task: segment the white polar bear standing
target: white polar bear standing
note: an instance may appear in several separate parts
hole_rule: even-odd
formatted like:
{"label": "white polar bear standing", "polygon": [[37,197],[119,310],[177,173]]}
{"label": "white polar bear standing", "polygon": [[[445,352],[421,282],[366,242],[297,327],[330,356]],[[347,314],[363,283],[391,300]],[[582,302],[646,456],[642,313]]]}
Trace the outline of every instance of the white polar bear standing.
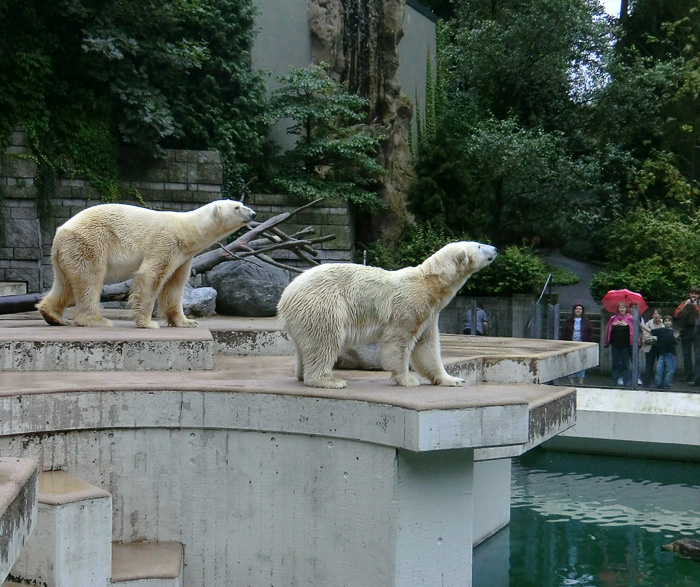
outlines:
{"label": "white polar bear standing", "polygon": [[438,326],[438,315],[472,274],[491,263],[498,255],[495,247],[475,242],[457,242],[446,245],[418,266],[394,271],[354,264],[326,264],[315,267],[296,277],[283,292],[278,305],[278,311],[296,347],[296,377],[310,387],[345,388],[346,382],[333,376],[332,369],[343,348],[374,342],[382,343],[380,356],[383,368],[392,372],[392,381],[401,386],[416,386],[420,384],[418,377],[409,373],[409,364],[434,385],[451,386],[463,385],[464,381],[445,372],[440,353]]}
{"label": "white polar bear standing", "polygon": [[182,299],[193,257],[208,247],[254,219],[256,212],[239,202],[231,200],[218,200],[188,212],[157,211],[123,204],[101,204],[82,210],[57,229],[51,250],[54,281],[51,289],[36,307],[49,325],[69,325],[63,314],[67,306],[77,305],[73,324],[79,326],[112,326],[100,313],[100,296],[104,281],[121,281],[133,275],[134,280],[129,299],[137,326],[144,328],[158,328],[159,324],[151,319],[156,299],[159,310],[171,326],[196,327],[198,322],[186,318],[182,309]]}

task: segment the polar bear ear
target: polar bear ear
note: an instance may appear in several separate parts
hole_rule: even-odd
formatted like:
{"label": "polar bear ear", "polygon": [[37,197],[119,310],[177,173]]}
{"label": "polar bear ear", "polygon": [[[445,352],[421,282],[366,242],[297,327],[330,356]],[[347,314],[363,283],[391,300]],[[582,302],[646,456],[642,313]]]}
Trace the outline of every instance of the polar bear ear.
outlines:
{"label": "polar bear ear", "polygon": [[457,253],[455,260],[457,264],[467,264],[469,261],[469,256],[468,252],[464,249],[462,247]]}

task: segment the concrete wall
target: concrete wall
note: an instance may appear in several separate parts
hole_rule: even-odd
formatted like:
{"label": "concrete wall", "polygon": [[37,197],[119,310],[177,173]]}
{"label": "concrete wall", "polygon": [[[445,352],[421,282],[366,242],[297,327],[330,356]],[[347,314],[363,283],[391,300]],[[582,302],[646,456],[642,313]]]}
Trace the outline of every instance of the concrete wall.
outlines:
{"label": "concrete wall", "polygon": [[[0,215],[4,220],[4,237],[0,243],[0,282],[26,282],[28,293],[38,293],[50,288],[53,278],[50,262],[50,252],[55,228],[85,208],[100,203],[99,195],[84,178],[59,177],[55,198],[51,199],[50,214],[40,220],[36,200],[36,164],[29,158],[31,154],[23,130],[13,132],[11,145],[0,159]],[[124,169],[120,202],[136,205],[144,205],[133,194],[137,191],[147,206],[157,209],[181,211],[192,209],[221,197],[222,167],[219,153],[211,151],[171,150],[166,159],[152,162],[149,167]],[[279,227],[286,232],[293,232],[310,225],[317,228],[316,236],[334,234],[336,239],[318,246],[319,259],[326,261],[349,261],[354,240],[354,229],[347,203],[338,199],[323,202],[301,213],[292,222]],[[304,202],[294,203],[278,195],[255,195],[247,203],[259,212],[258,220],[264,221],[271,216],[293,209]]]}

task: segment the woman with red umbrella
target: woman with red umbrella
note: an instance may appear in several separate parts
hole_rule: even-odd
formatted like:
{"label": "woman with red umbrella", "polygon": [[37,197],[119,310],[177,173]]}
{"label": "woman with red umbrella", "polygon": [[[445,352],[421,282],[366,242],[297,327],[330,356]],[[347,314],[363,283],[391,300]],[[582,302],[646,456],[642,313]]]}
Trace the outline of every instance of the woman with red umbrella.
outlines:
{"label": "woman with red umbrella", "polygon": [[611,348],[612,368],[611,385],[620,385],[629,386],[631,382],[630,371],[630,366],[631,350],[633,342],[633,317],[627,313],[628,307],[625,302],[619,302],[615,314],[610,318],[605,331],[604,345]]}

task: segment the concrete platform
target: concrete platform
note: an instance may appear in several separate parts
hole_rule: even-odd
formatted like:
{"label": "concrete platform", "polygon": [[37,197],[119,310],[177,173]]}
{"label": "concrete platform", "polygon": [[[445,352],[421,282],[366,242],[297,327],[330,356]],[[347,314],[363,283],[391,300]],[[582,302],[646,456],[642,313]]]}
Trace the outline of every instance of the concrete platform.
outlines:
{"label": "concrete platform", "polygon": [[[447,370],[468,380],[466,386],[401,388],[391,384],[388,373],[380,371],[343,371],[348,387],[342,390],[310,389],[294,378],[293,355],[281,352],[286,337],[274,319],[213,318],[202,320],[197,330],[162,328],[155,332],[135,329],[125,313],[109,312],[119,328],[94,333],[95,342],[126,336],[131,340],[179,341],[185,332],[212,336],[212,369],[40,371],[6,369],[0,378],[0,454],[30,456],[44,469],[62,469],[110,491],[114,499],[114,540],[181,541],[185,551],[184,584],[295,584],[336,586],[420,586],[470,584],[472,544],[507,522],[509,490],[504,467],[497,467],[498,480],[475,482],[481,464],[474,461],[516,455],[573,426],[576,415],[576,390],[542,383],[597,364],[596,344],[447,335],[440,338]],[[78,337],[89,346],[94,329],[47,326],[33,313],[0,319],[0,337],[9,342],[30,335],[70,346]],[[497,511],[496,519],[483,522],[474,517],[473,502],[479,510]],[[506,461],[484,461],[484,471],[491,471],[492,464]]]}
{"label": "concrete platform", "polygon": [[543,446],[547,449],[571,452],[696,462],[700,461],[700,394],[677,391],[658,391],[600,388],[579,388],[577,392],[578,400],[577,424]]}

